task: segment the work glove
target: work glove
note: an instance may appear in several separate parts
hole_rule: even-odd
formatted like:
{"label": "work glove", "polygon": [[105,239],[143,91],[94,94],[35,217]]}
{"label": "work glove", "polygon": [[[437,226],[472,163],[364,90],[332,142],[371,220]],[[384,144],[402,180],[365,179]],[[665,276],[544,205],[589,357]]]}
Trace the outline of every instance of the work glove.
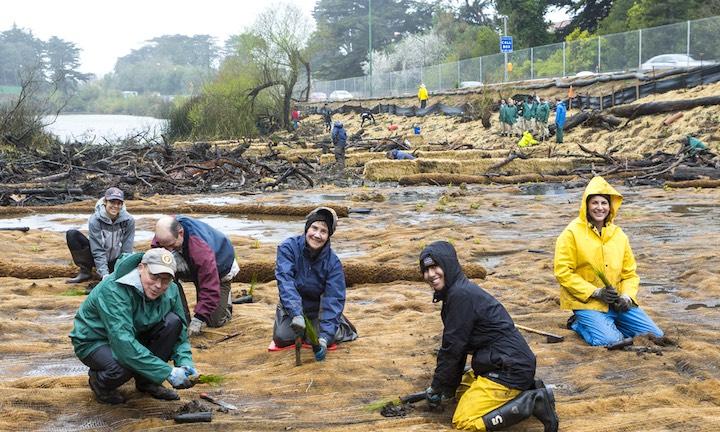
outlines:
{"label": "work glove", "polygon": [[195,382],[199,379],[200,375],[193,366],[182,366],[182,367],[186,372],[187,377],[189,378],[191,382]]}
{"label": "work glove", "polygon": [[173,388],[178,389],[186,389],[192,387],[194,384],[190,380],[187,375],[186,369],[179,367],[174,367],[169,375],[166,380],[171,384]]}
{"label": "work glove", "polygon": [[443,399],[441,392],[436,392],[431,386],[426,389],[425,394],[426,399],[429,407],[432,409],[438,408],[440,406]]}
{"label": "work glove", "polygon": [[303,316],[301,315],[297,315],[292,318],[291,324],[291,328],[292,328],[296,335],[301,336],[304,334],[306,326],[305,325],[305,321]]}
{"label": "work glove", "polygon": [[602,287],[604,288],[599,288],[595,290],[592,296],[601,300],[609,305],[614,303],[618,300],[619,296],[618,292],[616,291],[614,287]]}
{"label": "work glove", "polygon": [[195,317],[193,317],[188,327],[188,336],[190,337],[198,335],[202,332],[202,329],[207,325],[203,321]]}
{"label": "work glove", "polygon": [[327,351],[327,343],[326,339],[322,337],[318,339],[319,345],[316,347],[314,347],[314,353],[316,361],[322,361],[325,359]]}
{"label": "work glove", "polygon": [[614,309],[619,312],[625,312],[629,311],[632,307],[633,306],[633,302],[631,298],[627,295],[623,295],[618,298],[618,299],[613,305]]}

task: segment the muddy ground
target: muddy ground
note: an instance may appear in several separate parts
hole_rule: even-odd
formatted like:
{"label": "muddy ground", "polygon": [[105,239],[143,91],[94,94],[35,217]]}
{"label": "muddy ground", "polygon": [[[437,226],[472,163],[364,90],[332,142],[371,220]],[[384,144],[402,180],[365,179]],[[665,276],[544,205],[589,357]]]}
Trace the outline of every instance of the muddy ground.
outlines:
{"label": "muddy ground", "polygon": [[[549,344],[539,335],[523,333],[538,358],[538,376],[555,387],[561,431],[720,431],[720,353],[717,342],[720,331],[720,274],[717,255],[720,244],[720,190],[630,188],[615,184],[626,197],[617,222],[627,232],[636,255],[641,282],[640,303],[676,345],[660,347],[640,337],[635,347],[647,346],[661,354],[591,348],[563,326],[569,314],[559,310],[558,287],[552,273],[554,240],[576,213],[582,189],[554,185],[442,187],[317,188],[300,193],[289,191],[252,196],[200,197],[143,197],[160,205],[182,202],[243,202],[298,205],[328,203],[373,210],[341,219],[331,243],[344,261],[417,266],[417,256],[424,245],[441,238],[453,242],[462,261],[485,265],[489,276],[476,281],[504,304],[517,323],[566,336],[563,343]],[[294,367],[294,351],[268,352],[277,297],[276,283],[261,283],[255,289],[255,304],[236,305],[231,323],[191,341],[199,372],[225,376],[221,386],[200,385],[180,392],[181,401],[160,402],[135,392],[132,381],[120,389],[129,402],[116,408],[96,403],[87,384],[87,369],[74,357],[68,337],[74,313],[85,297],[74,293],[62,278],[31,280],[0,277],[0,430],[259,430],[426,431],[449,430],[453,406],[440,413],[428,412],[422,402],[404,418],[385,418],[367,407],[371,403],[424,389],[430,383],[441,333],[440,306],[431,302],[431,290],[422,283],[361,284],[348,288],[346,314],[359,330],[360,338],[329,353],[326,362],[315,363],[310,350],[303,351],[303,366]],[[70,264],[63,230],[85,225],[88,215],[67,213],[2,219],[0,226],[30,225],[28,233],[0,231],[4,254],[1,261],[17,264]],[[223,228],[231,237],[240,261],[272,260],[279,240],[302,232],[302,218],[261,218],[196,214]],[[239,407],[236,411],[213,413],[213,422],[178,426],[169,418],[204,391]],[[135,249],[147,249],[156,215],[140,215]],[[528,420],[509,430],[541,431],[540,422]],[[234,283],[235,296],[250,284]],[[127,201],[129,212],[139,201]],[[216,342],[238,331],[240,336]]]}

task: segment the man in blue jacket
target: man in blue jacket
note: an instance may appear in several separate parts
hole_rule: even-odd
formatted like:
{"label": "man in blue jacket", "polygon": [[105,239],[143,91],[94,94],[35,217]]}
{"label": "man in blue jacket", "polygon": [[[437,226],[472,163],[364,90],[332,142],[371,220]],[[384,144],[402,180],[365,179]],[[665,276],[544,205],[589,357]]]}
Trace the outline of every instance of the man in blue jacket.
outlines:
{"label": "man in blue jacket", "polygon": [[[134,377],[137,390],[163,400],[180,399],[176,391],[161,386],[165,379],[175,388],[190,388],[199,375],[194,368],[190,347],[185,330],[186,324],[184,310],[177,285],[171,281],[177,268],[172,253],[162,248],[156,248],[143,253],[125,255],[119,259],[115,270],[108,278],[104,278],[90,293],[78,310],[70,336],[76,355],[89,369],[89,384],[98,402],[110,404],[125,403],[125,397],[116,389]],[[175,368],[167,365],[172,358]]]}
{"label": "man in blue jacket", "polygon": [[[196,295],[197,301],[192,319],[189,318],[188,335],[193,336],[200,334],[205,326],[220,327],[227,323],[232,318],[231,286],[232,278],[240,271],[233,247],[227,236],[201,221],[183,215],[171,216],[162,216],[157,222],[152,246],[163,247],[174,252],[178,265],[178,279],[193,281],[196,287]],[[185,296],[180,286],[181,294]]]}
{"label": "man in blue jacket", "polygon": [[[454,248],[449,242],[439,241],[428,245],[420,254],[420,268],[424,279],[433,290],[433,302],[442,301],[441,317],[443,324],[442,344],[437,354],[437,363],[431,385],[426,391],[426,398],[431,406],[440,405],[443,400],[457,396],[459,400],[452,421],[456,429],[478,431],[497,431],[513,425],[531,416],[538,418],[544,425],[544,432],[557,432],[559,420],[556,414],[552,391],[534,378],[536,369],[536,358],[523,337],[516,328],[506,309],[490,294],[468,279],[462,271]],[[471,369],[464,373],[467,354],[472,354]]]}
{"label": "man in blue jacket", "polygon": [[355,340],[358,336],[356,330],[343,314],[346,296],[345,276],[340,260],[331,248],[329,239],[334,232],[337,225],[337,217],[333,209],[320,206],[308,215],[305,226],[305,234],[286,239],[278,246],[275,272],[279,292],[280,302],[277,308],[273,332],[273,340],[278,348],[291,345],[297,336],[303,336],[306,330],[304,316],[310,320],[317,331],[319,343],[315,353],[316,360],[321,361],[325,359],[327,346],[335,342],[345,342]]}
{"label": "man in blue jacket", "polygon": [[346,130],[344,128],[342,122],[336,121],[334,125],[331,133],[331,137],[334,147],[334,152],[337,164],[339,170],[343,170],[345,166],[345,150],[347,138]]}
{"label": "man in blue jacket", "polygon": [[398,149],[394,149],[392,150],[391,150],[386,153],[386,157],[389,159],[400,160],[413,160],[416,158],[411,153],[405,152]]}
{"label": "man in blue jacket", "polygon": [[563,101],[559,99],[557,100],[556,109],[555,121],[556,129],[556,143],[563,143],[563,130],[566,119],[566,109]]}

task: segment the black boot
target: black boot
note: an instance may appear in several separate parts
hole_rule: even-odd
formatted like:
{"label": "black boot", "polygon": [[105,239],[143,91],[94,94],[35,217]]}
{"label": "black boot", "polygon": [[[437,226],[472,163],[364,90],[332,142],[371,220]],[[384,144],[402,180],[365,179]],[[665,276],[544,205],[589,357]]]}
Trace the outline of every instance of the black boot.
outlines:
{"label": "black boot", "polygon": [[161,385],[156,384],[149,382],[139,382],[136,378],[136,388],[138,391],[150,394],[153,398],[163,400],[178,400],[179,396],[175,390],[167,388]]}
{"label": "black boot", "polygon": [[89,246],[81,249],[70,249],[71,254],[73,261],[80,269],[78,275],[73,278],[66,280],[66,283],[71,284],[84,282],[92,278],[91,272],[94,262]]}
{"label": "black boot", "polygon": [[556,412],[554,395],[551,388],[545,387],[534,391],[540,392],[540,396],[536,397],[535,405],[533,411],[534,416],[544,424],[544,432],[557,432],[559,425],[559,419]]}
{"label": "black boot", "polygon": [[528,390],[523,392],[518,396],[504,405],[484,415],[483,418],[487,431],[496,431],[504,429],[518,423],[523,420],[533,415],[543,422],[545,432],[557,432],[559,422],[554,407],[554,397],[551,390],[547,388]]}
{"label": "black boot", "polygon": [[97,401],[101,403],[109,404],[113,405],[125,403],[125,398],[119,393],[117,389],[109,390],[103,388],[97,380],[96,376],[96,372],[91,370],[89,373],[89,385],[95,395]]}
{"label": "black boot", "polygon": [[65,282],[68,284],[74,284],[84,282],[91,279],[92,275],[90,274],[91,270],[87,268],[81,266],[79,274],[74,277],[66,280]]}

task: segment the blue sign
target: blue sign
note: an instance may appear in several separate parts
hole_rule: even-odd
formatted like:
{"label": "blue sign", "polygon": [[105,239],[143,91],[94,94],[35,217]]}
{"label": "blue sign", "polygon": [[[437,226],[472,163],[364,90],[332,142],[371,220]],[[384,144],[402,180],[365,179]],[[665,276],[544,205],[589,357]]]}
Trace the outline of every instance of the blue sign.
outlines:
{"label": "blue sign", "polygon": [[501,36],[500,41],[500,51],[503,53],[512,53],[513,51],[513,40],[512,36]]}

